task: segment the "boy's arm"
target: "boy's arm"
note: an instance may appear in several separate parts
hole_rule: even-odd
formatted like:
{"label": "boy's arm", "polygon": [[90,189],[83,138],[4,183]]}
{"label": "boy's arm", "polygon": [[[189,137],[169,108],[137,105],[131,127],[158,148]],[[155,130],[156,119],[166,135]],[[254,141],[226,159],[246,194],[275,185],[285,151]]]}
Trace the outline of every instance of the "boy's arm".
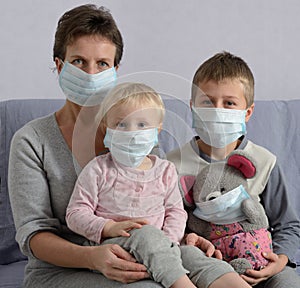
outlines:
{"label": "boy's arm", "polygon": [[286,255],[289,259],[293,263],[296,252],[300,245],[300,222],[292,203],[289,198],[288,192],[285,183],[284,178],[279,166],[276,164],[270,176],[267,186],[261,196],[263,205],[269,220],[269,222],[271,229],[274,253]]}

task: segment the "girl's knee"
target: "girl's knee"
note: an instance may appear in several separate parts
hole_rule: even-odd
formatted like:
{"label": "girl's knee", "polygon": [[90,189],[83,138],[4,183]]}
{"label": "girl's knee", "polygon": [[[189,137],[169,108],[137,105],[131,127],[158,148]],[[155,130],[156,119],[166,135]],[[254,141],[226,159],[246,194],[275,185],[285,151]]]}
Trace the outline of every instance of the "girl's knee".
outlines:
{"label": "girl's knee", "polygon": [[144,225],[140,228],[132,230],[129,232],[132,236],[141,238],[142,240],[148,239],[152,242],[154,241],[158,241],[155,239],[161,239],[164,237],[166,237],[163,232],[154,226],[150,225]]}

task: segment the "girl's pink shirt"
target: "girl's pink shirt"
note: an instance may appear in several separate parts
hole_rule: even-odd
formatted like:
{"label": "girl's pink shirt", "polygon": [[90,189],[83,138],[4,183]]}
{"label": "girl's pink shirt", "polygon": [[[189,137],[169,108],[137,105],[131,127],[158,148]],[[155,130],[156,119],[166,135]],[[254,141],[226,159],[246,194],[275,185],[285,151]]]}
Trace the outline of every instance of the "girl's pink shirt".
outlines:
{"label": "girl's pink shirt", "polygon": [[101,243],[101,235],[105,223],[111,219],[117,221],[140,218],[148,220],[149,224],[163,230],[165,234],[174,242],[179,243],[183,237],[187,218],[178,185],[178,178],[175,166],[171,162],[161,159],[154,155],[150,155],[153,162],[153,167],[149,170],[140,170],[123,166],[114,161],[110,153],[96,157],[84,168],[77,181],[67,209],[66,220],[70,229],[96,243]]}

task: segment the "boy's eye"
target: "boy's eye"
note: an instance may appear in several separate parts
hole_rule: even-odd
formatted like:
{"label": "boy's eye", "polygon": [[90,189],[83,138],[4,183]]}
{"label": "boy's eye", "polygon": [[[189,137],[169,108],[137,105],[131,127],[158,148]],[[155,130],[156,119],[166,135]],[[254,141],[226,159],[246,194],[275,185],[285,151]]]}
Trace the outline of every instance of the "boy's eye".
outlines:
{"label": "boy's eye", "polygon": [[209,107],[213,106],[213,103],[209,98],[205,97],[201,97],[203,98],[198,100],[200,100],[197,104],[196,102],[197,106],[204,107]]}
{"label": "boy's eye", "polygon": [[201,103],[202,106],[212,106],[213,105],[212,101],[208,100],[203,100]]}
{"label": "boy's eye", "polygon": [[226,106],[230,106],[228,107],[233,106],[235,105],[235,103],[231,101],[227,101],[226,104]]}

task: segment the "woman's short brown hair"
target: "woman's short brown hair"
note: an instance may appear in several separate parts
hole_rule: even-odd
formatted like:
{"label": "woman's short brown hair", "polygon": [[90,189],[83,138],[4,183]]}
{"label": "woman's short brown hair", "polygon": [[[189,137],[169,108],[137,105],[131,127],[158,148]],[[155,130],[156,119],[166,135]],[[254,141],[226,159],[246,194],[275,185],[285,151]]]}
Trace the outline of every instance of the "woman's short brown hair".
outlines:
{"label": "woman's short brown hair", "polygon": [[63,60],[65,59],[66,47],[79,37],[89,35],[98,35],[103,37],[115,44],[116,48],[116,53],[114,62],[114,66],[117,66],[121,60],[123,52],[123,42],[121,34],[110,12],[105,8],[90,4],[79,6],[68,11],[59,19],[55,35],[55,40],[53,50],[53,61],[56,57]]}

